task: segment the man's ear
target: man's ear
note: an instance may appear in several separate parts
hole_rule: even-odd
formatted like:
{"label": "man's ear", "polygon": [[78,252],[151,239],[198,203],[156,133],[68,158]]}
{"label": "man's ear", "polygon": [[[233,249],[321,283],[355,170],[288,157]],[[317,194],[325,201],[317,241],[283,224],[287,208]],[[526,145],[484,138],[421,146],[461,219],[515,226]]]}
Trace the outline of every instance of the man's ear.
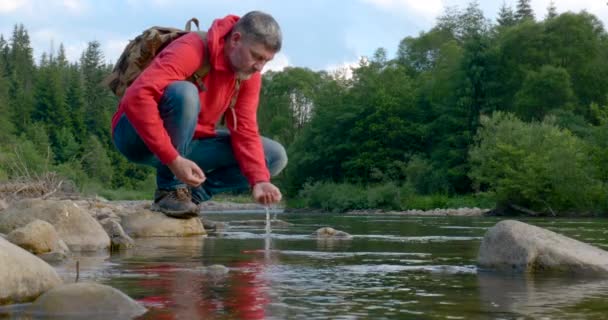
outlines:
{"label": "man's ear", "polygon": [[231,33],[230,38],[231,42],[233,42],[235,44],[241,40],[242,38],[242,34],[240,32],[236,31],[235,31]]}

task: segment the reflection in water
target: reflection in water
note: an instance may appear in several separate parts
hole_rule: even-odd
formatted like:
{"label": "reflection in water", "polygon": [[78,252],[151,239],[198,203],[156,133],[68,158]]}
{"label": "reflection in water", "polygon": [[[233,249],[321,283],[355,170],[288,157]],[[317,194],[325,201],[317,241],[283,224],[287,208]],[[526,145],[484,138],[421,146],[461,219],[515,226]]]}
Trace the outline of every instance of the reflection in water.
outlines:
{"label": "reflection in water", "polygon": [[534,278],[524,275],[483,272],[479,272],[478,277],[480,299],[483,310],[490,312],[514,313],[534,317],[546,316],[557,314],[564,314],[564,309],[575,306],[586,300],[596,298],[608,299],[608,280],[602,279],[559,277]]}

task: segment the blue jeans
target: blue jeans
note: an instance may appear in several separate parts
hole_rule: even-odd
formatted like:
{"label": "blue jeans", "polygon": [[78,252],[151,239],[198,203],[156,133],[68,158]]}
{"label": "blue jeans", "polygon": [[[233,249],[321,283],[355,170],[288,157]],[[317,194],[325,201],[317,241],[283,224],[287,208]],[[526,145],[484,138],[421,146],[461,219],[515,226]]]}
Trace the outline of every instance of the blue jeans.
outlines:
{"label": "blue jeans", "polygon": [[[166,130],[179,154],[195,162],[204,172],[207,180],[199,187],[191,188],[193,199],[197,202],[207,201],[215,194],[228,191],[240,191],[249,189],[249,183],[242,173],[232,151],[230,140],[230,133],[224,129],[217,130],[215,137],[200,139],[193,139],[195,128],[200,110],[199,93],[195,85],[187,81],[175,81],[167,87],[159,103],[159,112]],[[125,115],[123,114],[113,131],[113,138],[115,146],[129,161],[154,167],[157,172],[157,189],[170,190],[186,187],[184,183],[178,180],[167,166],[163,164],[147,147]],[[285,150],[281,144],[268,138],[262,137],[262,142],[267,166],[272,176],[276,175],[287,165],[287,158]]]}

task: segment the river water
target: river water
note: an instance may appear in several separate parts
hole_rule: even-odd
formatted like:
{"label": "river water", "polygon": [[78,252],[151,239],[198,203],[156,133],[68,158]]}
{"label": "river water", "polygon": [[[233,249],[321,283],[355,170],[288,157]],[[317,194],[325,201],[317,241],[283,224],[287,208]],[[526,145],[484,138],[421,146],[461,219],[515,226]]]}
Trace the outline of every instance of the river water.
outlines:
{"label": "river water", "polygon": [[[119,253],[80,257],[80,281],[95,281],[115,287],[146,306],[150,311],[140,319],[608,319],[608,279],[590,279],[567,276],[536,276],[532,279],[520,275],[502,274],[480,270],[475,265],[478,248],[486,229],[498,222],[499,218],[477,217],[431,217],[288,214],[280,214],[278,218],[293,224],[288,227],[273,226],[271,235],[266,237],[264,224],[246,225],[231,221],[239,220],[264,219],[264,214],[248,215],[235,214],[231,215],[208,215],[207,219],[229,222],[229,228],[207,237],[138,239],[136,248]],[[522,221],[552,230],[608,250],[608,219],[523,219]],[[312,232],[325,225],[353,234],[352,240],[320,241],[310,237]],[[75,277],[75,269],[71,261],[55,266],[66,282]]]}

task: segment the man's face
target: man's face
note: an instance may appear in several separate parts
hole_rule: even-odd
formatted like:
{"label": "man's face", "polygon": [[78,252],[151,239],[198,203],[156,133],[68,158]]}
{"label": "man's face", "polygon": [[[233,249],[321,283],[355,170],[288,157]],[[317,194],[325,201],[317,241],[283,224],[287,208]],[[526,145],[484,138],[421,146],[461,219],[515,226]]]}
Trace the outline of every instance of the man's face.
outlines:
{"label": "man's face", "polygon": [[230,64],[239,79],[244,80],[248,79],[256,72],[261,72],[267,62],[273,59],[275,52],[268,49],[263,43],[256,43],[245,38],[238,32],[234,32],[228,39],[227,48],[227,53]]}

